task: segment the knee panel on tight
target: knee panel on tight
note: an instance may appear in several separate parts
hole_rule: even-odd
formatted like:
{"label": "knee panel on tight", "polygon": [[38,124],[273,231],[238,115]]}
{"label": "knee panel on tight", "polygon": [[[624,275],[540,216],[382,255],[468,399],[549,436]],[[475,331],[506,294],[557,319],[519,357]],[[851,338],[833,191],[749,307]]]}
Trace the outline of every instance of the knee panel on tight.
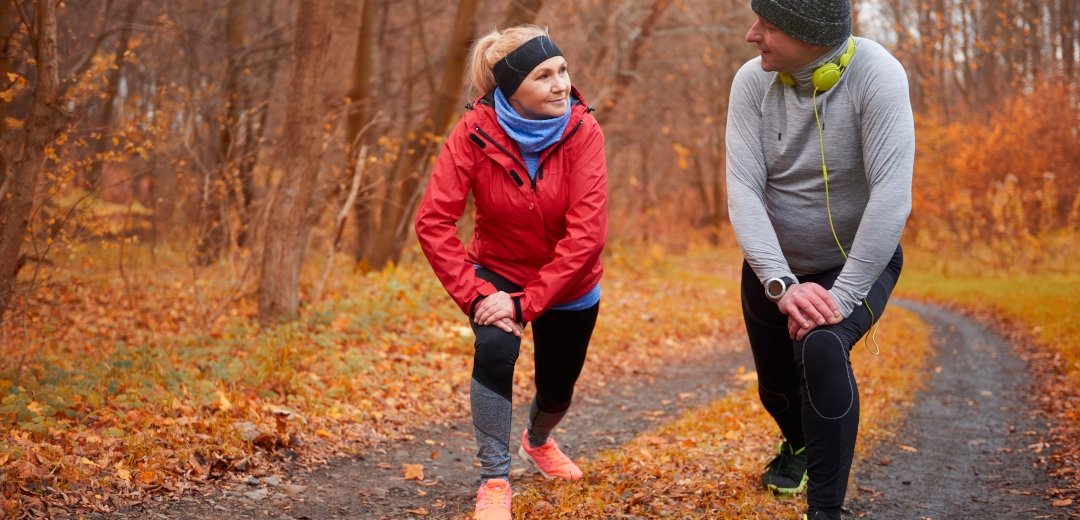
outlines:
{"label": "knee panel on tight", "polygon": [[474,324],[473,327],[476,335],[474,359],[472,377],[478,382],[494,392],[507,399],[511,399],[514,368],[520,349],[520,338],[493,326],[478,326]]}
{"label": "knee panel on tight", "polygon": [[827,328],[812,330],[801,344],[796,344],[796,352],[801,361],[802,377],[805,382],[807,395],[813,412],[823,419],[839,419],[851,412],[855,405],[857,387],[850,367],[849,356],[849,343]]}
{"label": "knee panel on tight", "polygon": [[760,399],[766,411],[773,415],[781,414],[788,410],[792,404],[793,398],[797,398],[797,396],[790,396],[783,393],[773,391],[767,388],[759,382],[758,391]]}

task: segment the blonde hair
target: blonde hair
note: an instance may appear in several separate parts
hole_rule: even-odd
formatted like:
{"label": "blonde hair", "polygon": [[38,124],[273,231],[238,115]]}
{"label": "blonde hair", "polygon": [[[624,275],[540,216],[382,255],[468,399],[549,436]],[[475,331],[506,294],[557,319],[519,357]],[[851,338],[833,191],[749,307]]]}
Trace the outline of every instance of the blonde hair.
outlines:
{"label": "blonde hair", "polygon": [[547,28],[543,28],[532,24],[522,24],[501,30],[495,29],[477,39],[471,48],[467,63],[466,77],[469,79],[471,88],[480,94],[485,94],[495,88],[496,84],[492,69],[497,62],[528,41],[538,36],[549,36]]}

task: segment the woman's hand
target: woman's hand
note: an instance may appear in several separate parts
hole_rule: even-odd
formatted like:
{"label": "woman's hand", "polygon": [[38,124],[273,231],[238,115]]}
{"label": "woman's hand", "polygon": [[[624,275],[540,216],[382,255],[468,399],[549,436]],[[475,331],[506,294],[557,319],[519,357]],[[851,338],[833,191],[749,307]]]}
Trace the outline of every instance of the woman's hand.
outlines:
{"label": "woman's hand", "polygon": [[523,327],[518,323],[509,318],[505,318],[494,323],[493,325],[507,332],[519,337],[523,336]]}
{"label": "woman's hand", "polygon": [[480,325],[494,325],[499,327],[508,332],[515,332],[505,323],[499,324],[504,321],[516,325],[518,330],[522,328],[514,321],[515,315],[513,301],[509,294],[503,291],[499,291],[484,298],[477,307],[474,314],[474,321]]}
{"label": "woman's hand", "polygon": [[794,340],[801,340],[812,330],[818,326],[839,323],[844,319],[840,314],[837,306],[830,293],[819,284],[810,282],[795,284],[791,286],[783,297],[778,303],[779,310],[788,316],[788,328],[789,336]]}

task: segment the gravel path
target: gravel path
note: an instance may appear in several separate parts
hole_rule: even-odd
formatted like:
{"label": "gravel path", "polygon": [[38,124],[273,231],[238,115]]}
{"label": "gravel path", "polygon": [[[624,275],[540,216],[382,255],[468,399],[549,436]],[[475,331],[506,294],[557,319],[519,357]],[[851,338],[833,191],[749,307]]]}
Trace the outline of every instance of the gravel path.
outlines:
{"label": "gravel path", "polygon": [[1069,511],[1054,508],[1043,497],[1043,491],[1055,485],[1040,462],[1046,446],[1040,440],[1045,429],[1030,398],[1033,387],[1024,363],[1003,338],[962,315],[939,308],[905,301],[898,304],[912,311],[931,326],[938,358],[930,362],[934,371],[925,391],[919,396],[901,432],[856,469],[856,483],[859,497],[850,504],[857,516],[878,519],[964,519],[985,518],[1018,519],[1069,518]]}
{"label": "gravel path", "polygon": [[[353,458],[341,460],[312,473],[300,471],[247,486],[208,489],[203,496],[186,495],[164,503],[149,503],[123,511],[116,517],[134,520],[185,519],[193,520],[274,518],[291,519],[425,519],[460,518],[472,510],[480,470],[473,466],[476,447],[470,423],[438,425],[412,432],[416,440],[400,442]],[[703,349],[703,357],[691,361],[660,365],[654,374],[632,374],[598,392],[577,392],[575,403],[555,434],[563,450],[576,459],[588,459],[604,449],[618,446],[642,432],[687,410],[722,398],[740,367],[754,369],[748,349],[738,342],[730,341]],[[543,479],[533,469],[527,470],[516,455],[516,439],[512,439],[511,478],[515,486]],[[519,435],[527,420],[527,403],[516,403],[513,435]],[[403,464],[424,464],[424,481],[403,479]]]}

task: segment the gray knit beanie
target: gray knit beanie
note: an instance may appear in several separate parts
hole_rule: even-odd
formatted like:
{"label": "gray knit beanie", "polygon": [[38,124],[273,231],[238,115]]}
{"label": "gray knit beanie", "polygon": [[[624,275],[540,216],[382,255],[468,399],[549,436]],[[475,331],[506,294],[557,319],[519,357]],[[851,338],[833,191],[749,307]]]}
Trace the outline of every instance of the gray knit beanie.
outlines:
{"label": "gray knit beanie", "polygon": [[761,17],[795,39],[822,46],[835,46],[844,41],[851,33],[851,9],[850,0],[751,0],[752,10]]}

